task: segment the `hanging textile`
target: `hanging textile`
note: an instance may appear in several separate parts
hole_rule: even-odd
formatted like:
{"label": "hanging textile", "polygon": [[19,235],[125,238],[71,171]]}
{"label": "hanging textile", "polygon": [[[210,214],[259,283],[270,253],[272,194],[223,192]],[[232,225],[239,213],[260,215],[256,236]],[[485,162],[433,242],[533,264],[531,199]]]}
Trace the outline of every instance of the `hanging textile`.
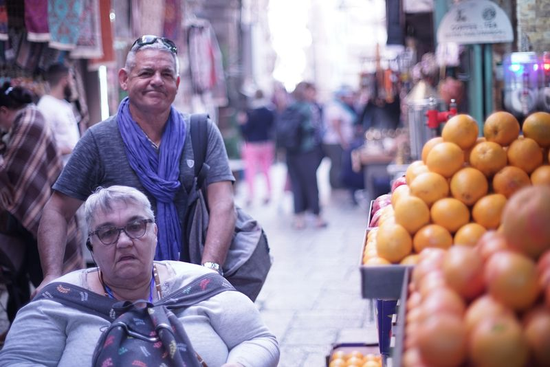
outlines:
{"label": "hanging textile", "polygon": [[[96,70],[101,65],[111,64],[114,66],[116,63],[116,57],[113,45],[114,43],[113,35],[113,31],[110,19],[111,0],[100,0],[100,11],[101,31],[101,35],[103,47],[103,56],[100,58],[90,60],[88,64],[88,70]],[[114,2],[120,2],[119,0]]]}
{"label": "hanging textile", "polygon": [[100,7],[99,0],[83,0],[83,10],[80,19],[80,27],[78,40],[75,48],[71,51],[70,56],[73,58],[84,58],[88,59],[93,58],[98,58],[103,56],[101,33],[100,14]]}
{"label": "hanging textile", "polygon": [[131,3],[129,0],[123,1],[118,0],[113,2],[112,4],[116,18],[114,25],[114,38],[125,40],[131,43],[134,39],[132,32],[131,21]]}
{"label": "hanging textile", "polygon": [[86,94],[82,75],[79,68],[72,68],[75,84],[73,88],[73,99],[72,103],[76,111],[75,116],[77,116],[77,120],[79,128],[81,135],[86,131],[89,126],[90,119],[88,106],[86,102]]}
{"label": "hanging textile", "polygon": [[8,24],[9,28],[24,29],[25,27],[25,9],[24,11],[25,6],[24,1],[20,0],[7,0],[6,5],[8,17]]}
{"label": "hanging textile", "polygon": [[42,52],[38,64],[38,68],[43,71],[47,70],[49,66],[55,63],[63,63],[64,60],[67,54],[67,51],[63,51],[55,49],[49,47],[45,47]]}
{"label": "hanging textile", "polygon": [[22,36],[21,39],[21,44],[18,52],[16,58],[16,64],[23,69],[33,72],[35,71],[37,67],[43,50],[48,44],[41,42],[40,43],[34,42],[30,42],[27,37]]}
{"label": "hanging textile", "polygon": [[[4,41],[0,42],[0,67],[2,67],[6,65],[5,51],[7,42],[2,42]],[[3,83],[0,83],[0,87],[2,84]]]}
{"label": "hanging textile", "polygon": [[0,0],[0,41],[7,41],[9,37],[8,36],[8,15],[6,5],[6,0]]}
{"label": "hanging textile", "polygon": [[139,14],[140,34],[136,34],[136,38],[142,35],[160,35],[163,33],[165,10],[165,0],[149,1],[151,0],[139,0]]}
{"label": "hanging textile", "polygon": [[181,0],[165,0],[165,10],[164,21],[163,36],[171,40],[177,45],[180,43],[181,33],[182,35],[181,22],[182,18],[181,9],[182,5]]}
{"label": "hanging textile", "polygon": [[195,22],[189,25],[187,32],[189,57],[191,78],[195,94],[202,94],[206,92],[212,92],[212,97],[215,103],[219,106],[227,103],[227,98],[224,72],[222,62],[222,55],[214,32],[211,26],[207,21]]}
{"label": "hanging textile", "polygon": [[22,31],[14,29],[13,27],[8,30],[9,39],[6,43],[5,55],[6,61],[8,64],[13,62],[18,55],[21,44],[22,39],[24,35]]}
{"label": "hanging textile", "polygon": [[80,26],[80,19],[84,6],[84,0],[48,0],[48,23],[50,31],[50,38],[49,47],[64,50],[71,50],[75,48],[79,36]]}
{"label": "hanging textile", "polygon": [[48,21],[48,2],[43,0],[25,0],[25,25],[27,32],[27,40],[35,42],[46,42],[50,40]]}

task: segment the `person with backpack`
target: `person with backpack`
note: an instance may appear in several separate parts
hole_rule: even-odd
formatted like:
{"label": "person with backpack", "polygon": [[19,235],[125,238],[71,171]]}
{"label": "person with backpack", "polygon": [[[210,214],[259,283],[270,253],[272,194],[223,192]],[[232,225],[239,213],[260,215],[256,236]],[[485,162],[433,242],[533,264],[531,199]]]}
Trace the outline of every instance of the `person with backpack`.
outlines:
{"label": "person with backpack", "polygon": [[[190,130],[189,115],[181,113],[172,106],[180,83],[176,45],[171,40],[146,34],[136,40],[128,53],[125,65],[118,73],[120,86],[129,96],[121,101],[117,114],[89,128],[79,141],[61,174],[53,186],[53,193],[44,209],[38,232],[38,243],[44,279],[38,289],[63,274],[62,260],[65,250],[67,222],[92,192],[99,186],[126,185],[134,187],[145,193],[153,205],[159,229],[159,244],[156,249],[156,260],[190,260],[189,249],[183,245],[186,231],[184,227],[188,193],[192,191],[194,180],[194,160]],[[207,152],[205,162],[210,168],[205,180],[205,190],[210,218],[200,264],[221,272],[234,234],[236,218],[232,183],[234,179],[221,133],[213,121],[207,120]]]}
{"label": "person with backpack", "polygon": [[85,217],[89,231],[87,244],[98,267],[74,271],[65,275],[45,287],[32,302],[20,310],[8,334],[5,345],[0,352],[0,366],[25,365],[56,366],[161,366],[212,366],[233,367],[254,366],[277,367],[280,352],[276,338],[266,327],[256,306],[243,294],[237,291],[213,269],[178,261],[154,261],[159,232],[151,204],[145,195],[135,188],[116,185],[96,190],[87,200],[85,206]]}
{"label": "person with backpack", "polygon": [[298,84],[293,93],[294,101],[279,115],[276,126],[277,146],[285,151],[287,167],[293,196],[295,218],[293,224],[294,229],[302,229],[306,227],[306,215],[309,211],[314,217],[314,227],[319,228],[327,227],[327,223],[321,215],[317,177],[317,170],[323,157],[321,145],[322,139],[322,129],[321,110],[315,101],[316,89],[313,84],[305,81]]}

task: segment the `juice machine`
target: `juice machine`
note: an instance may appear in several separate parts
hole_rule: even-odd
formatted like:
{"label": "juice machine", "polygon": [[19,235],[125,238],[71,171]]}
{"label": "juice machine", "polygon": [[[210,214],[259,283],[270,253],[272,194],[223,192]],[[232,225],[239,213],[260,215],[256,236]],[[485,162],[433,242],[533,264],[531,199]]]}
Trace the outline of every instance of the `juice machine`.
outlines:
{"label": "juice machine", "polygon": [[510,54],[505,58],[503,63],[504,83],[504,108],[511,113],[521,122],[530,114],[538,109],[539,101],[540,62],[536,52],[515,52]]}

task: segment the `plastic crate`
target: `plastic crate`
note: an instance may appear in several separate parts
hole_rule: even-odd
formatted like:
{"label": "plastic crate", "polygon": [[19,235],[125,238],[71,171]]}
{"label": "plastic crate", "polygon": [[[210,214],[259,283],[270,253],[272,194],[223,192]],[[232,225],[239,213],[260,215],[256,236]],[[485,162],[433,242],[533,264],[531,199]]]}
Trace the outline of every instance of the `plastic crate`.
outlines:
{"label": "plastic crate", "polygon": [[[353,351],[358,351],[365,355],[369,354],[380,355],[379,350],[378,344],[354,343],[339,343],[333,345],[330,354],[326,356],[326,366],[328,367],[333,356],[335,352],[341,351],[347,354],[351,353]],[[382,362],[384,366],[384,361],[382,361]]]}

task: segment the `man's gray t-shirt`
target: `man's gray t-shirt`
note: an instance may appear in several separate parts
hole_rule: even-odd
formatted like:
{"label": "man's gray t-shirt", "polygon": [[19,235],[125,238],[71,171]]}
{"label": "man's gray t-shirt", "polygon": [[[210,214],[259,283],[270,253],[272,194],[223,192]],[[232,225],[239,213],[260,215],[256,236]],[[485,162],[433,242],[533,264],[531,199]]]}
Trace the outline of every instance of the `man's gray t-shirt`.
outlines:
{"label": "man's gray t-shirt", "polygon": [[[128,160],[126,150],[118,126],[115,115],[91,127],[80,140],[74,150],[70,159],[55,183],[53,189],[73,198],[84,201],[100,186],[107,187],[114,185],[122,185],[134,187],[145,193],[149,199],[156,214],[156,199],[146,191],[135,172],[131,167]],[[205,181],[206,185],[217,182],[235,180],[229,167],[229,163],[226,151],[220,131],[209,119],[207,125],[207,149],[205,161],[210,167]],[[175,202],[180,220],[183,225],[187,199],[187,192],[192,188],[194,175],[194,159],[191,141],[189,115],[183,115],[186,123],[186,136],[182,156],[180,160],[180,180],[183,184],[175,198]]]}

